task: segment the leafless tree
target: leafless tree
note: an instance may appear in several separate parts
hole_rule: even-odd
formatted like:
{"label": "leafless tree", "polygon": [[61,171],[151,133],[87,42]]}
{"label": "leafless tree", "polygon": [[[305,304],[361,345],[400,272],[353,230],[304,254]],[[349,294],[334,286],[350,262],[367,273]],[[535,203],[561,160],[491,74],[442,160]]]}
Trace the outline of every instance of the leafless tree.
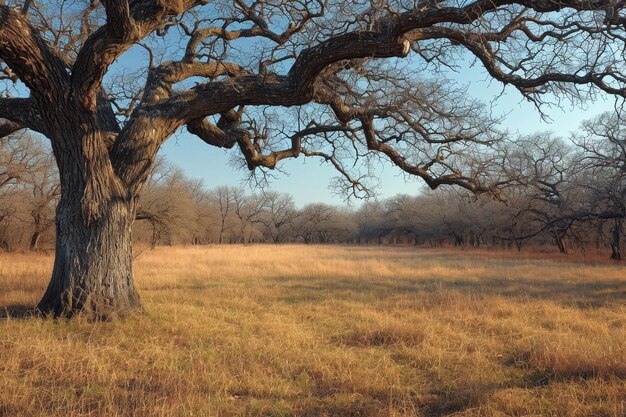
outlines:
{"label": "leafless tree", "polygon": [[31,136],[27,135],[11,135],[0,139],[0,193],[14,189],[36,168],[40,155],[39,149],[35,149],[35,145]]}
{"label": "leafless tree", "polygon": [[610,235],[611,259],[620,260],[624,258],[622,243],[623,238],[624,222],[626,218],[626,122],[621,113],[606,113],[583,124],[581,132],[575,136],[575,142],[580,151],[578,165],[585,175],[580,177],[576,184],[588,192],[585,204],[582,204],[576,217],[579,220],[591,220],[596,219],[602,222],[611,222]]}
{"label": "leafless tree", "polygon": [[[63,185],[57,212],[57,251],[51,282],[38,307],[42,313],[65,317],[81,312],[100,319],[140,307],[132,276],[131,232],[139,197],[161,144],[183,127],[213,147],[238,148],[249,169],[273,170],[282,159],[303,156],[320,158],[337,169],[347,194],[367,195],[372,161],[384,157],[409,174],[421,177],[431,188],[450,183],[478,192],[493,189],[482,174],[491,157],[475,164],[481,149],[501,137],[486,111],[444,79],[444,67],[458,68],[465,60],[454,60],[464,50],[481,63],[492,78],[517,89],[523,96],[540,104],[548,92],[578,100],[593,86],[612,94],[625,95],[622,50],[624,38],[624,1],[616,0],[339,1],[197,0],[58,0],[21,2],[5,0],[0,6],[0,73],[5,87],[0,103],[1,135],[27,128],[41,133],[50,139]],[[107,75],[112,64],[128,50],[138,55],[140,46],[147,48],[135,91],[121,93]]]}
{"label": "leafless tree", "polygon": [[293,199],[290,195],[269,191],[264,193],[263,203],[264,201],[263,214],[261,221],[271,242],[276,243],[284,242],[288,238],[293,227],[293,223],[298,215]]}
{"label": "leafless tree", "polygon": [[390,220],[385,212],[384,203],[376,200],[369,200],[371,201],[366,201],[356,213],[358,232],[357,242],[366,244],[377,243],[382,243],[383,238],[389,231],[392,227]]}
{"label": "leafless tree", "polygon": [[203,186],[201,182],[195,181],[186,177],[180,169],[161,162],[159,168],[152,174],[138,203],[136,219],[145,221],[149,225],[151,230],[150,245],[153,247],[160,243],[171,245],[175,243],[192,243],[198,232],[200,220],[200,206],[196,200],[203,195]]}
{"label": "leafless tree", "polygon": [[294,233],[306,243],[323,243],[345,242],[356,233],[357,228],[355,223],[351,220],[349,215],[336,207],[320,203],[314,203],[306,206],[300,211],[294,223]]}
{"label": "leafless tree", "polygon": [[29,249],[35,251],[39,249],[39,245],[42,235],[54,225],[54,210],[60,194],[60,186],[55,164],[52,156],[48,150],[38,148],[38,157],[34,166],[27,174],[23,180],[23,184],[29,192],[30,196],[29,200],[30,216],[32,220],[32,234],[29,243]]}
{"label": "leafless tree", "polygon": [[572,147],[559,138],[548,134],[537,134],[521,138],[509,144],[508,157],[503,159],[501,169],[507,173],[516,185],[510,191],[516,204],[515,219],[512,229],[514,239],[521,241],[531,239],[543,233],[549,233],[562,254],[567,252],[566,238],[575,222],[572,216],[574,212],[577,188],[573,180],[575,156]]}
{"label": "leafless tree", "polygon": [[230,233],[236,226],[235,201],[237,199],[237,195],[243,195],[244,191],[240,188],[234,187],[227,187],[219,187],[211,192],[210,197],[214,210],[218,215],[218,222],[219,234],[218,243],[224,243],[226,237],[226,233]]}
{"label": "leafless tree", "polygon": [[254,238],[259,239],[262,234],[261,228],[266,196],[262,194],[245,195],[245,191],[241,188],[234,188],[232,194],[232,198],[234,205],[234,212],[239,223],[236,241],[243,243],[250,243]]}
{"label": "leafless tree", "polygon": [[9,222],[15,226],[4,225],[5,232],[0,246],[9,249],[17,244],[16,235],[10,240],[8,234],[17,234],[16,229],[33,229],[28,246],[33,250],[38,249],[38,244],[43,233],[53,225],[55,219],[52,215],[53,207],[59,193],[59,185],[54,162],[48,150],[44,149],[40,140],[28,134],[14,134],[0,139],[0,224]]}

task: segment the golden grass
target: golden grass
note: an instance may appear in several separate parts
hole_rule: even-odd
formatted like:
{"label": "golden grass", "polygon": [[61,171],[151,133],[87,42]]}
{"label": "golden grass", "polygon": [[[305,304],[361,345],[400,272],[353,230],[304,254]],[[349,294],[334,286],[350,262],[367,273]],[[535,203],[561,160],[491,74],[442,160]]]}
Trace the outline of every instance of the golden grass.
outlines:
{"label": "golden grass", "polygon": [[[80,320],[64,321],[6,318],[0,320],[0,416],[447,416],[625,416],[626,408],[626,269],[616,264],[594,265],[488,256],[453,251],[387,247],[285,246],[221,246],[159,249],[142,254],[136,262],[137,281],[147,314],[122,321],[92,324]],[[43,255],[0,254],[0,306],[34,305],[43,292],[53,258]]]}

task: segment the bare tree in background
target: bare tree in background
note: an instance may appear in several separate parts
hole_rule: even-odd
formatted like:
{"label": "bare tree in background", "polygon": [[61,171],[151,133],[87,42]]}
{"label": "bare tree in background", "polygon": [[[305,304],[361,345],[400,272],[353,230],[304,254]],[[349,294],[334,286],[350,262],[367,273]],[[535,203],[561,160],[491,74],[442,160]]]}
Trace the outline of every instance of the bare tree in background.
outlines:
{"label": "bare tree in background", "polygon": [[[49,286],[38,307],[41,313],[67,317],[80,312],[95,318],[108,318],[140,307],[132,276],[131,232],[140,193],[161,145],[183,127],[213,147],[238,148],[249,169],[274,169],[282,159],[303,156],[322,159],[338,170],[346,194],[366,195],[371,163],[385,158],[407,173],[421,177],[431,188],[450,183],[477,192],[493,189],[480,174],[489,160],[476,164],[482,148],[500,137],[483,107],[445,79],[449,67],[459,70],[458,51],[466,51],[477,59],[494,79],[517,88],[522,95],[540,104],[548,92],[578,99],[592,86],[613,94],[624,95],[624,63],[620,52],[624,42],[625,1],[588,0],[364,1],[305,0],[301,1],[187,0],[18,1],[4,1],[0,6],[0,73],[6,89],[0,101],[1,135],[27,128],[49,137],[57,161],[62,188],[57,212],[56,259]],[[109,72],[109,67],[135,44],[147,48],[139,77],[119,90],[114,78],[124,70]]]}
{"label": "bare tree in background", "polygon": [[210,200],[214,207],[214,211],[219,215],[218,222],[219,234],[218,243],[224,243],[227,232],[235,227],[234,217],[235,215],[235,199],[234,195],[243,194],[243,189],[222,186],[215,189],[211,194]]}
{"label": "bare tree in background", "polygon": [[192,243],[198,228],[200,206],[196,203],[196,199],[203,194],[203,187],[201,182],[187,178],[179,168],[172,168],[160,160],[159,168],[151,175],[139,200],[136,219],[144,221],[150,225],[151,231],[150,245],[153,247],[160,243],[171,245],[175,242],[181,242]]}
{"label": "bare tree in background", "polygon": [[366,244],[377,243],[382,243],[383,236],[389,232],[393,226],[391,221],[386,215],[387,213],[384,207],[384,204],[379,201],[370,201],[365,202],[357,212],[357,221],[358,233],[357,242]]}
{"label": "bare tree in background", "polygon": [[623,114],[617,113],[606,113],[598,117],[583,123],[582,130],[575,138],[576,145],[581,150],[578,165],[585,174],[576,184],[581,188],[588,191],[586,203],[580,208],[576,218],[580,220],[590,220],[597,219],[604,223],[610,222],[610,237],[611,259],[620,260],[624,257],[622,244],[626,214],[626,121]]}
{"label": "bare tree in background", "polygon": [[264,214],[262,215],[260,220],[264,227],[267,235],[270,237],[271,242],[276,243],[280,243],[285,241],[290,237],[294,221],[298,215],[293,199],[290,195],[269,191],[264,193],[263,203],[264,202],[263,210]]}
{"label": "bare tree in background", "polygon": [[265,196],[263,194],[259,195],[255,194],[246,196],[243,188],[235,188],[233,194],[234,212],[239,222],[236,240],[241,243],[251,243],[254,237],[259,238],[261,231],[259,230],[262,223],[263,212],[265,204],[264,200]]}
{"label": "bare tree in background", "polygon": [[30,148],[31,144],[24,136],[15,135],[11,135],[0,139],[0,249],[10,250],[12,246],[8,238],[9,222],[17,210],[16,203],[14,196],[22,180],[33,167],[36,158]]}
{"label": "bare tree in background", "polygon": [[[53,207],[59,194],[59,186],[54,161],[48,150],[43,147],[41,141],[29,134],[13,134],[0,139],[0,226],[5,230],[0,235],[0,248],[10,249],[14,246],[12,241],[17,241],[16,229],[24,229],[24,224],[28,223],[32,224],[32,233],[29,240],[29,247],[33,250],[37,250],[42,234],[54,224]],[[21,227],[8,227],[7,223],[22,224]],[[27,216],[29,220],[19,216]]]}
{"label": "bare tree in background", "polygon": [[30,215],[33,227],[32,234],[29,243],[29,249],[35,251],[39,250],[39,246],[42,235],[55,224],[54,213],[54,209],[60,195],[60,186],[55,164],[54,159],[47,149],[38,148],[38,157],[36,163],[23,180],[24,184],[30,195],[29,201]]}
{"label": "bare tree in background", "polygon": [[561,138],[554,137],[550,134],[536,134],[518,140],[510,145],[509,156],[504,162],[502,169],[509,173],[518,186],[513,192],[523,193],[525,198],[514,199],[518,202],[516,217],[516,224],[527,231],[523,233],[518,233],[515,239],[520,240],[526,240],[545,232],[550,234],[561,253],[567,253],[566,238],[575,222],[574,214],[576,209],[577,193],[578,188],[573,180],[575,155],[572,147],[567,145]]}
{"label": "bare tree in background", "polygon": [[318,203],[314,203],[306,206],[300,211],[293,224],[295,236],[300,237],[305,244],[316,243],[326,243],[345,242],[355,235],[358,227],[352,220],[348,214],[340,209],[326,204]]}
{"label": "bare tree in background", "polygon": [[11,135],[6,137],[0,138],[0,193],[5,193],[17,187],[36,168],[40,155],[31,137],[27,135]]}

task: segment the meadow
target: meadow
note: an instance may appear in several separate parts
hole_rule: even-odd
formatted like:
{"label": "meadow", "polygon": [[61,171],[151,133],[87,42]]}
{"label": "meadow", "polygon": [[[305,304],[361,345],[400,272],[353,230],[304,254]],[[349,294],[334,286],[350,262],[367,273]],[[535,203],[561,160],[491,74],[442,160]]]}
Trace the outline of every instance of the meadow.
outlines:
{"label": "meadow", "polygon": [[617,263],[582,262],[574,257],[558,260],[455,250],[399,247],[233,245],[225,246],[159,248],[139,254],[134,272],[146,312],[122,321],[100,323],[32,318],[22,313],[42,295],[54,260],[50,254],[0,254],[0,417],[62,416],[399,416],[626,416],[626,267]]}

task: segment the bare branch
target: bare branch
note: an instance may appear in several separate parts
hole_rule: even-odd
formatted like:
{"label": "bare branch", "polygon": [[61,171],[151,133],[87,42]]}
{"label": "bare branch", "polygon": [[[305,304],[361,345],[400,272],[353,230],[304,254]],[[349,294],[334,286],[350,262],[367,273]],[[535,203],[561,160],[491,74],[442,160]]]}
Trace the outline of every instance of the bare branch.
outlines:
{"label": "bare branch", "polygon": [[0,139],[5,137],[11,134],[24,128],[23,126],[17,123],[12,122],[8,121],[0,121]]}
{"label": "bare branch", "polygon": [[0,138],[21,129],[26,128],[43,133],[46,132],[39,117],[35,112],[33,108],[31,99],[17,98],[0,98],[0,120],[5,119],[3,122],[0,122]]}
{"label": "bare branch", "polygon": [[131,42],[136,35],[137,28],[134,19],[131,15],[130,8],[128,0],[104,0],[103,3],[105,7],[107,20],[106,31],[112,41],[123,42]]}
{"label": "bare branch", "polygon": [[141,0],[135,1],[129,6],[128,0],[107,2],[107,24],[96,31],[86,40],[77,58],[72,71],[72,85],[81,105],[86,109],[92,112],[96,110],[96,96],[103,78],[110,64],[133,45],[163,25],[167,16],[175,16],[199,4],[205,4],[204,0],[180,0],[173,2],[167,2],[163,0]]}

